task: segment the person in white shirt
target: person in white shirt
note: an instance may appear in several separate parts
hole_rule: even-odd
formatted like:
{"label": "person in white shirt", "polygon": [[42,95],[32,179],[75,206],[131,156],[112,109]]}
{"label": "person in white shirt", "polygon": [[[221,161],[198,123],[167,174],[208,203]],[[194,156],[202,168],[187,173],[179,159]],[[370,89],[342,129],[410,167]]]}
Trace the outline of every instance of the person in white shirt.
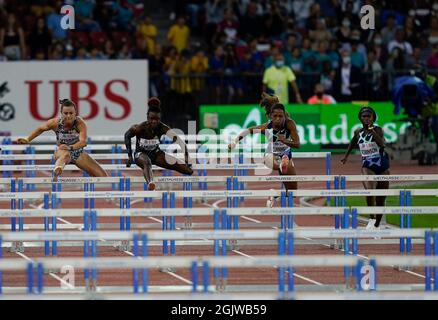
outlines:
{"label": "person in white shirt", "polygon": [[400,48],[403,52],[403,53],[408,55],[412,55],[413,51],[411,44],[403,39],[405,38],[405,34],[403,28],[398,28],[396,31],[395,35],[395,39],[389,42],[388,47],[388,52],[393,52],[391,51],[395,48]]}

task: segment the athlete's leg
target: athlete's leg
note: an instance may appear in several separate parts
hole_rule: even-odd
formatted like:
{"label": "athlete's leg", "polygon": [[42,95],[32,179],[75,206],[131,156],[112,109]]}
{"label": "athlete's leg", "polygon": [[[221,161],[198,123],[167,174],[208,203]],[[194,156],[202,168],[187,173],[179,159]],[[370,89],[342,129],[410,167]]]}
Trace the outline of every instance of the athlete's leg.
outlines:
{"label": "athlete's leg", "polygon": [[[294,165],[294,163],[292,159],[289,159],[288,165],[287,168],[287,172],[284,174],[282,174],[280,171],[280,175],[291,175],[296,175],[296,169]],[[285,187],[287,192],[290,190],[296,190],[298,189],[298,185],[297,182],[284,182]]]}
{"label": "athlete's leg", "polygon": [[193,170],[189,167],[189,165],[174,157],[169,154],[165,154],[165,153],[161,151],[157,153],[155,160],[155,164],[163,168],[176,171],[182,174],[191,175],[193,174]]}
{"label": "athlete's leg", "polygon": [[[377,183],[377,189],[389,189],[389,181],[380,181],[378,182]],[[376,205],[379,206],[385,206],[386,196],[377,196],[376,199]],[[380,224],[383,214],[376,214],[376,221],[375,225],[377,228]],[[391,171],[387,170],[383,172],[382,175],[389,175]]]}
{"label": "athlete's leg", "polygon": [[142,152],[139,155],[135,157],[135,162],[142,170],[143,175],[147,184],[148,184],[148,190],[154,190],[155,188],[155,184],[153,181],[152,164],[151,160],[148,155]]}
{"label": "athlete's leg", "polygon": [[[376,189],[377,185],[377,182],[375,181],[364,181],[363,184],[365,189]],[[376,204],[376,200],[374,196],[367,196],[366,198],[367,206],[375,206]],[[368,168],[362,167],[362,174],[367,175],[375,175],[374,171]],[[375,217],[373,213],[371,216],[370,214],[370,219],[375,219]]]}
{"label": "athlete's leg", "polygon": [[81,155],[75,161],[76,166],[82,170],[88,173],[90,176],[95,177],[107,177],[108,175],[104,169],[100,166],[98,162],[86,153],[81,153]]}
{"label": "athlete's leg", "polygon": [[264,164],[270,169],[278,171],[280,168],[278,157],[275,156],[271,153],[269,153],[265,155],[264,160]]}
{"label": "athlete's leg", "polygon": [[60,150],[58,149],[55,153],[54,157],[56,162],[55,161],[54,174],[55,179],[62,173],[66,164],[70,163],[71,159],[71,158],[70,154],[68,150]]}

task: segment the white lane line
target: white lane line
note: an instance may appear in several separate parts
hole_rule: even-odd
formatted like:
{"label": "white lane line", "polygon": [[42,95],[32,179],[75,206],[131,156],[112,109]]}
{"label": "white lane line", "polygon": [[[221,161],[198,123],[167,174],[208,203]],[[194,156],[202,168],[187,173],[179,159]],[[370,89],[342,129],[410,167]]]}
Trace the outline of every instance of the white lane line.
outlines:
{"label": "white lane line", "polygon": [[[314,284],[316,285],[323,286],[323,284],[319,282],[306,277],[298,274],[297,273],[293,273],[294,277],[295,275],[296,277]],[[255,257],[249,255],[237,250],[231,250],[234,252],[241,255],[251,259],[255,259]],[[276,269],[279,267],[275,266],[273,267]],[[286,272],[287,273],[288,273],[287,269]]]}
{"label": "white lane line", "polygon": [[263,223],[261,221],[251,218],[245,216],[241,216],[242,218],[252,222],[259,223]]}
{"label": "white lane line", "polygon": [[190,285],[194,284],[193,283],[193,282],[173,272],[164,272],[186,283]]}

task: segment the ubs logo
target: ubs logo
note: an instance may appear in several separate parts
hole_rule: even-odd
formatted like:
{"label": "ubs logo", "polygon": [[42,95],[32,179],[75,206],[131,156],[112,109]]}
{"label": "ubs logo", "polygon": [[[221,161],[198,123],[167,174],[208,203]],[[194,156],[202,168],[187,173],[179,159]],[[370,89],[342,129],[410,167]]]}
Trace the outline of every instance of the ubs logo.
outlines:
{"label": "ubs logo", "polygon": [[[3,121],[9,121],[15,118],[15,111],[14,106],[10,103],[1,103],[0,101],[0,120]],[[7,86],[7,82],[4,82],[4,83],[0,85],[0,98],[3,98],[6,94],[10,92],[10,91]]]}

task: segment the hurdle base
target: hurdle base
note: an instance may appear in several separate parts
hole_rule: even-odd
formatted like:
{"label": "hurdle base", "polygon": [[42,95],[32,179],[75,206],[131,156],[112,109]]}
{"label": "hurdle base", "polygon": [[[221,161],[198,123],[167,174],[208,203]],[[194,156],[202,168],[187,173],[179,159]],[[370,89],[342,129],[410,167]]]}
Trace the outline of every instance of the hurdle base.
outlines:
{"label": "hurdle base", "polygon": [[172,267],[159,267],[158,270],[160,272],[166,273],[168,272],[172,272],[172,273],[176,272],[176,268]]}
{"label": "hurdle base", "polygon": [[221,293],[225,291],[226,289],[227,282],[226,279],[222,278],[223,277],[218,277],[215,281],[215,287],[217,292]]}
{"label": "hurdle base", "polygon": [[184,219],[184,230],[193,230],[192,217],[190,216],[185,216]]}
{"label": "hurdle base", "polygon": [[44,274],[48,274],[52,273],[55,274],[60,273],[60,269],[44,269]]}
{"label": "hurdle base", "polygon": [[336,249],[341,250],[344,248],[343,241],[338,239],[336,239],[335,238],[334,243],[330,244],[330,248],[332,249]]}
{"label": "hurdle base", "polygon": [[119,244],[117,246],[117,250],[122,252],[127,251],[132,251],[132,247],[130,243],[131,242],[126,240],[124,241],[123,241]]}
{"label": "hurdle base", "polygon": [[399,271],[412,271],[413,269],[413,267],[411,266],[393,266],[393,269]]}
{"label": "hurdle base", "polygon": [[23,253],[25,252],[25,248],[23,242],[12,242],[11,245],[10,249],[9,247],[9,252],[14,253]]}

